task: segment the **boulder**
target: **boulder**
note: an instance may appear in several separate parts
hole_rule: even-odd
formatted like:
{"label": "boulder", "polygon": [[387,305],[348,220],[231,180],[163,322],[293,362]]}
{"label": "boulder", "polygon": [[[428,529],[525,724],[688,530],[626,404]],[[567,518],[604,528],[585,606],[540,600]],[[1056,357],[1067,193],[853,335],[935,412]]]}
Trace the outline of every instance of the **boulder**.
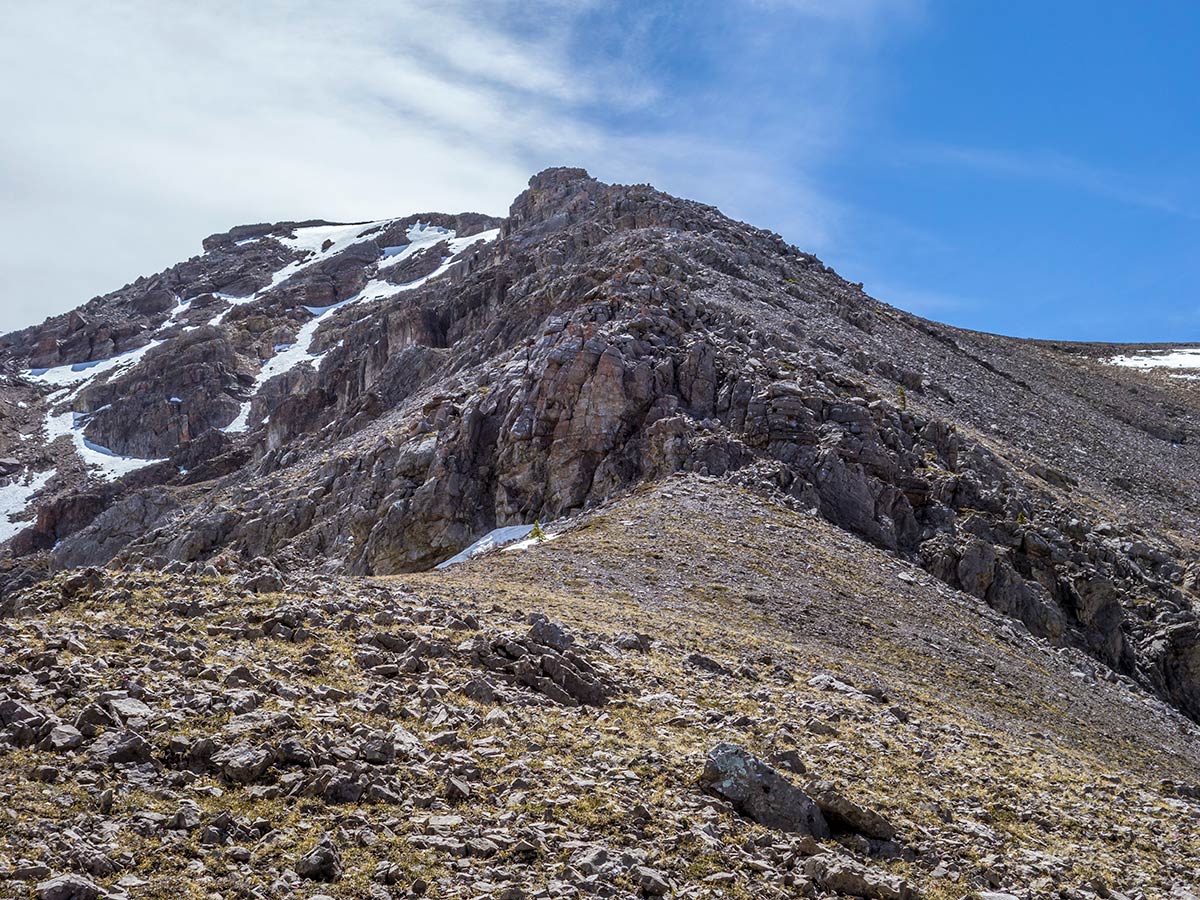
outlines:
{"label": "boulder", "polygon": [[298,859],[295,866],[296,873],[303,878],[316,881],[331,882],[338,880],[341,876],[343,869],[340,854],[335,844],[326,836],[314,847]]}
{"label": "boulder", "polygon": [[831,781],[817,781],[806,785],[806,791],[821,810],[833,831],[850,831],[859,833],[871,838],[887,841],[893,839],[896,834],[896,828],[880,814],[864,807],[853,801],[836,789]]}
{"label": "boulder", "polygon": [[38,884],[35,889],[38,900],[95,900],[101,893],[100,888],[86,877],[74,874],[66,874],[48,880]]}
{"label": "boulder", "polygon": [[229,780],[240,783],[251,783],[258,780],[263,775],[273,759],[273,754],[268,750],[243,743],[235,745],[213,755],[211,760]]}
{"label": "boulder", "polygon": [[92,762],[104,765],[112,765],[128,763],[139,763],[148,761],[151,756],[151,749],[148,743],[136,732],[126,730],[106,731],[94,741],[88,752]]}
{"label": "boulder", "polygon": [[807,835],[820,839],[830,836],[830,829],[819,807],[807,794],[765,763],[733,744],[721,743],[712,749],[707,757],[701,779],[704,789],[710,793],[729,801],[738,812],[769,828]]}
{"label": "boulder", "polygon": [[53,727],[49,736],[50,749],[60,752],[76,749],[83,744],[84,737],[80,731],[71,725],[64,724]]}

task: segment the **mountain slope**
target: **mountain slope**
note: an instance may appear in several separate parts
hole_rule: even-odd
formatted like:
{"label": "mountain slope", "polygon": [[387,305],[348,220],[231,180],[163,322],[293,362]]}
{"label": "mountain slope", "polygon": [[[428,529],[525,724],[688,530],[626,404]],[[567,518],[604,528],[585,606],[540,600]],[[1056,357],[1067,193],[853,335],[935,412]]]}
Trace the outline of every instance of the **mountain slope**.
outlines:
{"label": "mountain slope", "polygon": [[[868,896],[882,898],[1191,898],[1200,856],[1200,727],[1076,651],[1055,649],[973,598],[826,523],[713,477],[686,474],[636,489],[551,529],[548,540],[448,569],[376,580],[293,573],[283,593],[259,579],[126,573],[63,576],[21,593],[22,616],[0,632],[10,695],[0,706],[25,746],[0,758],[0,797],[11,812],[0,867],[39,891],[53,876],[67,871],[131,897],[281,896],[495,898],[558,896],[753,898]],[[743,748],[819,798],[834,834],[817,840],[741,814],[705,781],[706,758],[721,741]],[[533,678],[521,659],[541,661]]]}
{"label": "mountain slope", "polygon": [[10,542],[9,591],[53,569],[116,562],[231,570],[264,556],[284,567],[375,575],[426,569],[498,526],[560,517],[679,470],[719,476],[824,517],[984,601],[1054,643],[1078,648],[1193,716],[1200,717],[1200,630],[1196,615],[1198,459],[1196,389],[1190,382],[1108,364],[1120,348],[1019,341],[940,326],[877,303],[811,256],[713,209],[640,186],[606,186],[571,168],[536,175],[504,220],[430,214],[351,226],[316,223],[246,226],[205,240],[205,255],[0,342],[8,360],[3,453],[13,455],[21,504],[39,483],[35,522]]}

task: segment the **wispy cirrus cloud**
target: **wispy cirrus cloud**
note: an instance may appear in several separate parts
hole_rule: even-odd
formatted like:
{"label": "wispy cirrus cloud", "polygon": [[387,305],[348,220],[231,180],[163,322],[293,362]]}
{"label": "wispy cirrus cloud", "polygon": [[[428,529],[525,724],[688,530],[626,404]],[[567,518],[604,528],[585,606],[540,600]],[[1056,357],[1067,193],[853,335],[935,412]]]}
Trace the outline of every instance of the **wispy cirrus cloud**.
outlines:
{"label": "wispy cirrus cloud", "polygon": [[1189,202],[1180,191],[1164,186],[1149,184],[1144,175],[1136,176],[1094,164],[1086,160],[1051,150],[1034,149],[1023,151],[1000,150],[980,147],[941,145],[915,145],[896,155],[897,161],[956,166],[999,177],[1047,182],[1132,206],[1178,216],[1193,220],[1200,220],[1200,208]]}
{"label": "wispy cirrus cloud", "polygon": [[853,0],[833,5],[799,0],[645,4],[578,0],[412,3],[354,0],[341,3],[123,0],[102,4],[50,0],[7,9],[0,50],[11,71],[37,74],[0,83],[0,184],[10,213],[0,223],[0,331],[22,326],[196,252],[201,236],[239,222],[313,217],[352,220],[434,209],[502,212],[533,171],[550,164],[580,164],[611,180],[646,181],[711,202],[819,248],[837,226],[839,205],[818,188],[814,173],[836,148],[856,114],[858,80],[869,68],[860,55],[897,20],[920,7],[909,1]]}

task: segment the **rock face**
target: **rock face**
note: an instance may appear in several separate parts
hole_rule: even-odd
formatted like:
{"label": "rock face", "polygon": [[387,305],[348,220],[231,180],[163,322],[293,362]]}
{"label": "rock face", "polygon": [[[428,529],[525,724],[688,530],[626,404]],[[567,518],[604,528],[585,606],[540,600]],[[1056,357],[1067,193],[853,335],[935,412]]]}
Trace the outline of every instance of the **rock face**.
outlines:
{"label": "rock face", "polygon": [[713,748],[707,757],[701,779],[706,790],[730,802],[740,813],[769,828],[808,835],[819,839],[829,837],[830,829],[814,800],[770,767],[735,745],[723,743]]}
{"label": "rock face", "polygon": [[[1111,348],[1017,341],[943,327],[880,304],[783,239],[643,185],[606,185],[573,168],[536,174],[505,217],[430,214],[352,225],[317,222],[248,225],[205,239],[203,254],[35,327],[1,338],[0,459],[32,493],[0,573],[0,594],[13,594],[51,570],[104,564],[253,570],[254,589],[269,593],[285,583],[274,575],[315,565],[350,574],[379,575],[428,569],[496,527],[558,519],[677,471],[722,477],[831,522],[907,559],[1055,644],[1080,650],[1200,719],[1197,579],[1200,503],[1200,402],[1188,385],[1103,364]],[[543,678],[573,694],[546,668],[533,673],[489,650],[487,656],[505,678]],[[586,685],[586,673],[546,655],[558,676]]]}

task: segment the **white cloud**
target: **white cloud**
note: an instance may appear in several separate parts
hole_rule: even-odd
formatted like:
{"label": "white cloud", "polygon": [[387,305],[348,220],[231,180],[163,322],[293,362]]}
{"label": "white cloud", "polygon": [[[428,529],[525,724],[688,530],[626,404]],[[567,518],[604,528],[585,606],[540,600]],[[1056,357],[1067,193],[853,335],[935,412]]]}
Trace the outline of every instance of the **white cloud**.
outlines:
{"label": "white cloud", "polygon": [[[394,2],[351,0],[343,3],[123,0],[102,4],[50,0],[7,8],[0,48],[9,76],[0,87],[0,190],[9,201],[0,228],[0,331],[23,326],[198,252],[201,237],[241,222],[318,217],[357,220],[428,210],[503,212],[532,172],[549,164],[583,165],[609,180],[642,181],[724,206],[731,213],[784,231],[793,241],[822,244],[836,225],[837,206],[812,187],[811,170],[835,146],[849,112],[847,86],[864,64],[845,53],[846,44],[880,32],[898,4],[867,0],[835,4],[748,1],[719,47],[664,47],[657,12],[586,0]],[[695,52],[723,76],[692,91],[686,77],[663,75],[662,54]],[[788,47],[788,71],[766,78],[781,16],[811,23]],[[591,46],[606,28],[620,38],[602,47]]]}

